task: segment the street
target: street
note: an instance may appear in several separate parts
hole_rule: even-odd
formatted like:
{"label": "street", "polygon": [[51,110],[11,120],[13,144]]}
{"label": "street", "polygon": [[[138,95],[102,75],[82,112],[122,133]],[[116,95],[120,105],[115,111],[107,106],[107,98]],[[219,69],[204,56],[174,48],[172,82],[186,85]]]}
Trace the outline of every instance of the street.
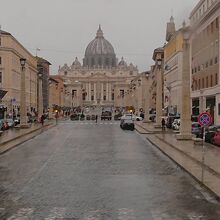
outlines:
{"label": "street", "polygon": [[209,192],[201,187],[198,183],[147,141],[144,137],[133,131],[127,131],[121,130],[117,121],[98,121],[97,125],[94,121],[67,121],[60,122],[57,126],[22,144],[0,156],[0,219],[16,220],[31,219],[42,220],[68,219],[77,220],[215,220],[220,219],[220,205]]}

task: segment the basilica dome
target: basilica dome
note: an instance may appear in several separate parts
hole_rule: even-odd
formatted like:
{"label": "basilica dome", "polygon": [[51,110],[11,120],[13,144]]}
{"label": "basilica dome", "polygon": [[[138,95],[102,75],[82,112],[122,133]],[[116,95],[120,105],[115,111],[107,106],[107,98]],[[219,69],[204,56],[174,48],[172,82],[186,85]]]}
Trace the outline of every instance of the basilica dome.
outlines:
{"label": "basilica dome", "polygon": [[90,42],[86,49],[85,53],[85,57],[83,61],[83,65],[89,67],[112,67],[116,66],[116,57],[113,46],[112,46],[110,42],[104,38],[103,32],[100,25],[95,38],[95,39]]}

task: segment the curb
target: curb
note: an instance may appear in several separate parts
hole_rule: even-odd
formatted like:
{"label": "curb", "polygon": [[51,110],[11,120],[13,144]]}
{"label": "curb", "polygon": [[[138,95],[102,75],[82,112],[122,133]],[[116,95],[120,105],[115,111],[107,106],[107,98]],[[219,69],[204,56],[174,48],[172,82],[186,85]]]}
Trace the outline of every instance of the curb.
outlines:
{"label": "curb", "polygon": [[[48,124],[43,127],[39,127],[26,133],[9,140],[5,141],[1,143],[0,144],[0,155],[1,155],[9,151],[19,145],[37,136],[43,132],[50,129],[51,128],[55,127],[56,125],[52,123]],[[1,149],[1,148],[5,148],[6,149]]]}
{"label": "curb", "polygon": [[[175,163],[179,166],[191,176],[201,185],[203,186],[208,190],[215,196],[218,201],[220,201],[220,195],[214,190],[210,188],[210,186],[204,183],[193,174],[193,172],[191,172],[183,165],[177,160],[174,158],[157,144],[156,145],[155,141],[151,140],[150,136],[145,138],[148,140],[146,141],[148,141],[161,152]],[[180,154],[192,161],[193,163],[202,168],[207,172],[214,176],[218,179],[220,179],[220,173],[216,171],[207,165],[202,163],[202,162],[193,157],[189,155],[183,151],[177,148],[168,142],[161,138],[156,135],[158,134],[155,134],[155,138],[167,145],[169,147],[176,151]],[[143,133],[137,130],[139,129],[136,129],[138,133],[142,134]],[[145,129],[141,127],[143,126],[138,126],[142,129]]]}

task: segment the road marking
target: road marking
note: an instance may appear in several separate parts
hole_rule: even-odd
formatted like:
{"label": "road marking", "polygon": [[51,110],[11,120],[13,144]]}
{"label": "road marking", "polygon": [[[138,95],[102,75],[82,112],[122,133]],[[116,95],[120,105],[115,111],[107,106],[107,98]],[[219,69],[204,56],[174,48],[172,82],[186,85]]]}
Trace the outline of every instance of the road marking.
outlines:
{"label": "road marking", "polygon": [[118,220],[134,220],[136,219],[134,214],[134,210],[132,209],[124,208],[120,208],[122,209],[118,209]]}
{"label": "road marking", "polygon": [[82,219],[83,220],[101,220],[101,215],[99,210],[94,210],[96,211],[90,211],[86,214],[85,215]]}
{"label": "road marking", "polygon": [[50,220],[63,219],[66,211],[66,208],[62,208],[54,207],[50,212],[50,214],[44,219],[46,220]]}
{"label": "road marking", "polygon": [[34,212],[34,209],[30,208],[22,208],[20,209],[19,209],[17,213],[14,215],[13,215],[6,220],[26,220],[30,219],[30,215]]}

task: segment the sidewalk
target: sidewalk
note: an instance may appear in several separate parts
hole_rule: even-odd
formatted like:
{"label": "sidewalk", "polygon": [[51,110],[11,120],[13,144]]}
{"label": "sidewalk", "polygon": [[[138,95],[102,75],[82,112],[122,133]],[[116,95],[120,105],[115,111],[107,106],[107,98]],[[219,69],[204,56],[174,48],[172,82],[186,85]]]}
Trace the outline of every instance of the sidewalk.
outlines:
{"label": "sidewalk", "polygon": [[136,129],[140,134],[145,134],[147,139],[158,148],[162,151],[169,157],[176,162],[198,180],[220,197],[220,148],[209,144],[205,144],[204,148],[200,145],[194,145],[194,142],[192,140],[184,141],[176,140],[175,133],[171,130],[165,131],[167,132],[162,132],[161,129],[155,129],[153,123],[136,122]]}
{"label": "sidewalk", "polygon": [[54,126],[54,121],[46,121],[43,127],[42,126],[39,122],[39,124],[31,124],[30,128],[21,129],[19,128],[15,128],[4,131],[0,137],[0,154],[2,154],[16,146],[34,137],[42,132],[42,128],[44,130]]}

